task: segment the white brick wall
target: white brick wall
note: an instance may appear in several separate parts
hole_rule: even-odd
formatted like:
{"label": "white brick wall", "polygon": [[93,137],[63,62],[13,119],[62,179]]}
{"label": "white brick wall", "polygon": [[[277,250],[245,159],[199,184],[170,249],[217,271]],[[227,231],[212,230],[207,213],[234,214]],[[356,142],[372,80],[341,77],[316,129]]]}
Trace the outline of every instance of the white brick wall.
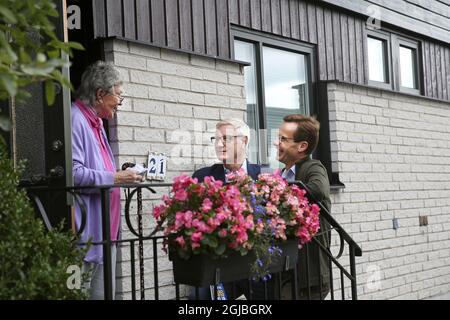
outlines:
{"label": "white brick wall", "polygon": [[[450,210],[450,104],[412,96],[344,84],[329,84],[328,90],[329,98],[333,168],[339,172],[340,179],[346,186],[344,190],[332,196],[332,214],[362,247],[364,257],[356,258],[358,274],[358,293],[360,299],[421,299],[450,292],[450,234],[449,230]],[[419,226],[419,216],[428,216],[428,226]],[[400,228],[393,229],[392,218],[398,218]],[[370,281],[376,278],[378,269],[381,281],[375,285]],[[341,291],[335,291],[339,297]]]}
{"label": "white brick wall", "polygon": [[[105,42],[105,58],[116,65],[121,73],[126,98],[115,119],[110,122],[112,147],[119,165],[126,161],[137,162],[146,162],[147,151],[165,152],[169,155],[167,182],[171,182],[172,178],[183,173],[191,175],[196,168],[210,165],[216,161],[209,137],[214,134],[216,122],[220,119],[234,117],[245,119],[246,106],[245,99],[243,70],[238,64],[207,58],[115,40]],[[119,299],[131,299],[130,262],[130,244],[121,246],[119,259],[117,291]],[[175,297],[170,263],[162,250],[158,248],[160,275],[160,298],[166,299]],[[145,278],[146,298],[154,299],[153,266],[153,254],[147,241],[145,253]],[[154,227],[154,222],[150,215],[152,202],[147,200],[156,198],[144,193],[144,216],[145,235]],[[123,217],[123,239],[133,238]],[[136,285],[139,290],[139,269],[137,265],[136,270]],[[168,190],[158,190],[157,199]],[[129,212],[136,213],[135,204]],[[133,214],[132,223],[136,224],[136,218]],[[136,246],[136,259],[138,251]]]}

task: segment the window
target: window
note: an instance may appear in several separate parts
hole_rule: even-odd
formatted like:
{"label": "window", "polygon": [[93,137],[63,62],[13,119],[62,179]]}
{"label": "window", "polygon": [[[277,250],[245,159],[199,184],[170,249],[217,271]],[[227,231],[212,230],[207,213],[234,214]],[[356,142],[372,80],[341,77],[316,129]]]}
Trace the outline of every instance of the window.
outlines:
{"label": "window", "polygon": [[311,87],[312,75],[310,64],[313,51],[312,47],[300,45],[294,42],[261,36],[251,32],[234,30],[234,59],[250,63],[244,70],[247,108],[247,122],[252,130],[250,141],[249,158],[253,163],[268,164],[273,168],[277,168],[280,164],[276,159],[277,151],[273,144],[274,139],[279,136],[277,131],[285,115],[294,113],[311,114]]}
{"label": "window", "polygon": [[398,54],[398,58],[399,90],[413,93],[420,94],[419,76],[420,74],[419,66],[418,43],[402,38],[396,36],[394,38],[396,43],[396,47]]}
{"label": "window", "polygon": [[369,84],[387,89],[392,89],[390,61],[390,38],[388,34],[381,32],[367,31],[367,51],[369,79]]}
{"label": "window", "polygon": [[397,35],[397,34],[380,31],[367,30],[367,60],[369,78],[368,83],[374,86],[399,91],[403,91],[411,93],[420,94],[420,86],[419,77],[420,73],[419,56],[419,43],[411,40]]}

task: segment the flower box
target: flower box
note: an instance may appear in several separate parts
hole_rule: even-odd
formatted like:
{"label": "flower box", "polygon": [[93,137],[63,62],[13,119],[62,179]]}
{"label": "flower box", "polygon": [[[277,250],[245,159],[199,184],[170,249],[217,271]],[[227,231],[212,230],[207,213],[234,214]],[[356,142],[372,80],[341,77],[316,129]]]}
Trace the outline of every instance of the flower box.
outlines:
{"label": "flower box", "polygon": [[[169,249],[169,257],[173,262],[175,282],[196,286],[205,286],[219,282],[229,282],[252,278],[266,279],[269,274],[293,268],[297,261],[298,244],[303,245],[311,240],[319,228],[319,208],[316,204],[311,205],[305,195],[305,191],[291,185],[279,175],[260,174],[257,181],[253,181],[244,171],[227,175],[228,184],[224,185],[222,181],[217,181],[211,177],[207,177],[200,183],[194,178],[183,176],[175,178],[170,195],[163,195],[163,204],[153,207],[153,214],[157,221],[157,227],[154,232],[162,229],[166,237],[163,243],[163,250]],[[274,244],[283,247],[281,256]],[[291,242],[284,239],[296,239]],[[290,266],[286,269],[286,260]]]}
{"label": "flower box", "polygon": [[[256,259],[256,255],[251,251],[243,257],[239,252],[233,251],[227,257],[215,258],[205,254],[194,255],[187,259],[180,258],[176,252],[170,251],[169,258],[173,263],[173,270],[175,283],[190,285],[196,287],[205,287],[220,282],[230,282],[252,278],[251,267],[254,263]],[[297,263],[298,257],[298,240],[288,240],[277,244],[282,251],[281,255],[269,266],[269,273],[275,273],[293,269]],[[220,271],[218,273],[216,279],[216,271]]]}

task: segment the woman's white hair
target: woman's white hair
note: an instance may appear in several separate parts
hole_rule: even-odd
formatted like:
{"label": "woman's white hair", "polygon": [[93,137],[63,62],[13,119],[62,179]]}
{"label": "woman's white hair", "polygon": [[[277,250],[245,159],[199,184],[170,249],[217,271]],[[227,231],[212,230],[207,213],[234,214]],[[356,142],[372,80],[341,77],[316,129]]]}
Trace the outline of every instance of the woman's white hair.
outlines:
{"label": "woman's white hair", "polygon": [[96,94],[97,90],[101,89],[107,92],[112,92],[114,86],[123,84],[122,83],[119,72],[112,63],[108,62],[101,61],[97,61],[86,68],[82,75],[80,85],[76,93],[77,97],[82,101],[90,105],[94,105],[97,99]]}
{"label": "woman's white hair", "polygon": [[250,140],[250,129],[248,125],[242,120],[237,118],[229,118],[231,119],[226,119],[219,121],[216,125],[216,129],[218,129],[223,126],[225,125],[229,125],[233,126],[240,135],[248,137],[247,138],[247,147],[249,146]]}

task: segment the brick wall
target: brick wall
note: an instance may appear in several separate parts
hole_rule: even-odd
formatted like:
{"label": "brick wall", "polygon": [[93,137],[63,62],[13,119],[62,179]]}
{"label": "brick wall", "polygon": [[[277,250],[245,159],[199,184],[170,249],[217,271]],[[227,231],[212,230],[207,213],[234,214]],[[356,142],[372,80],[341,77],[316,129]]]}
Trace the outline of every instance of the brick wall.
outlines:
{"label": "brick wall", "polygon": [[[333,170],[339,172],[340,179],[346,186],[344,190],[333,195],[332,214],[362,247],[363,257],[357,258],[358,292],[360,299],[419,299],[450,292],[450,104],[407,95],[345,84],[329,84],[328,88]],[[419,216],[428,216],[428,226],[419,226]],[[393,218],[398,219],[399,229],[393,230]]]}
{"label": "brick wall", "polygon": [[[214,163],[216,159],[210,140],[218,120],[231,117],[245,119],[246,111],[243,70],[239,64],[130,43],[124,41],[113,40],[105,42],[105,60],[113,62],[120,71],[124,82],[125,99],[115,119],[110,122],[110,138],[117,165],[128,161],[140,163],[146,163],[148,151],[163,152],[168,155],[168,171],[166,182],[171,182],[173,177],[184,173],[190,175],[197,168]],[[131,286],[130,243],[122,246],[119,254],[118,287],[118,298],[130,299]],[[161,271],[159,283],[161,287],[160,298],[167,299],[175,296],[170,262],[158,247],[158,265]],[[154,228],[153,220],[150,216],[151,208],[169,190],[160,188],[155,196],[147,192],[143,192],[144,206],[144,235]],[[153,299],[153,254],[151,244],[147,242],[144,249],[146,298]],[[133,238],[123,218],[122,225],[124,239]],[[136,216],[134,213],[131,218],[134,227],[136,228]],[[133,202],[130,212],[136,213],[136,207]],[[137,243],[135,248],[137,259],[138,249]],[[139,288],[139,278],[137,278],[137,288]],[[135,272],[139,276],[139,268]]]}

